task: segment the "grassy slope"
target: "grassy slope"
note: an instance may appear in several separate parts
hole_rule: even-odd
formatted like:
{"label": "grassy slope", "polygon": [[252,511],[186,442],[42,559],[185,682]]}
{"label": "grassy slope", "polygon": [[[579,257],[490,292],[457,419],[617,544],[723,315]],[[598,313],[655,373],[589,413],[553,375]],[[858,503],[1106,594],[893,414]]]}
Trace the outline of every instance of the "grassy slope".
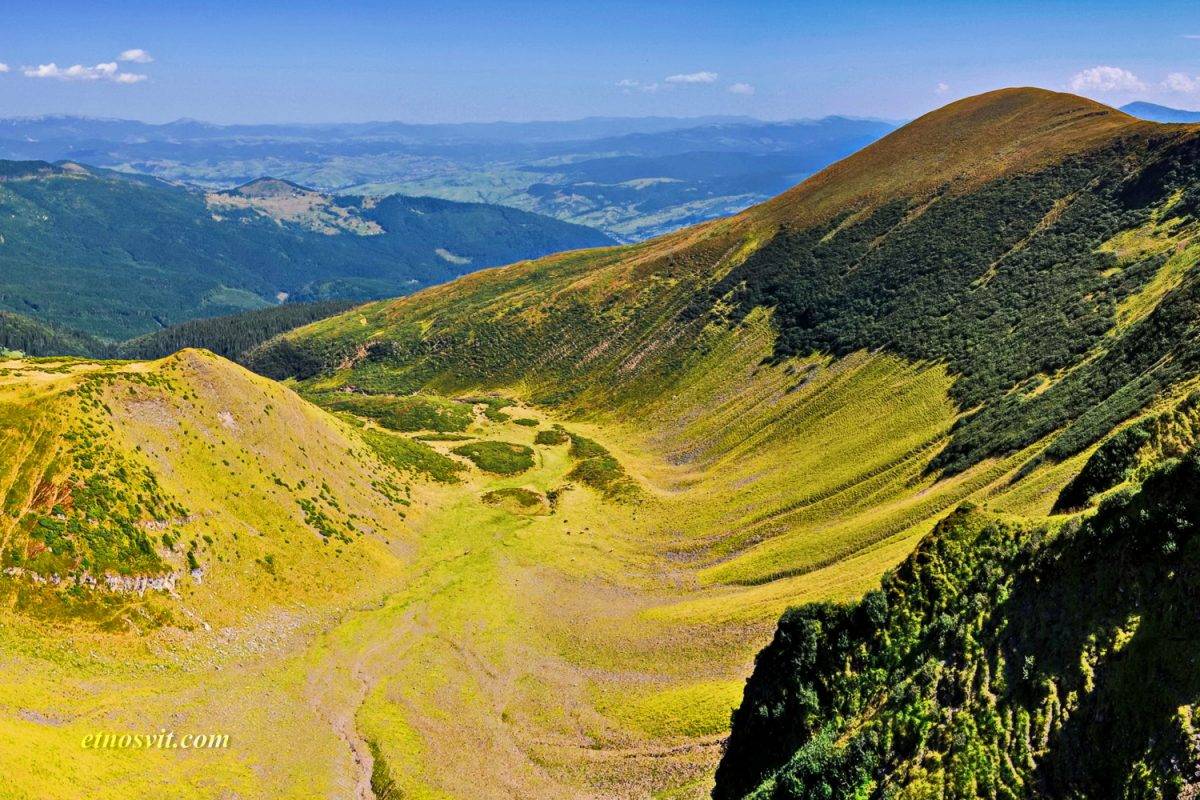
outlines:
{"label": "grassy slope", "polygon": [[[587,635],[591,612],[572,612],[558,634],[588,643],[582,663],[647,676],[640,692],[597,681],[594,709],[665,748],[682,737],[698,748],[723,728],[724,714],[768,622],[795,602],[854,598],[871,587],[954,507],[968,498],[1015,515],[1043,517],[1090,452],[1038,462],[1049,440],[1036,438],[1001,458],[982,458],[951,477],[928,471],[962,415],[950,396],[955,379],[942,364],[906,361],[880,352],[774,359],[775,333],[768,313],[757,309],[734,326],[723,321],[720,302],[706,315],[688,314],[694,299],[756,252],[780,225],[826,225],[850,209],[849,226],[894,199],[940,192],[949,199],[1016,172],[1041,169],[1121,139],[1139,153],[1161,130],[1085,100],[1035,90],[1012,90],[963,101],[918,121],[761,207],[631,248],[554,257],[475,275],[401,300],[374,304],[295,332],[260,350],[250,361],[269,375],[299,375],[309,387],[326,390],[349,384],[369,392],[501,390],[532,401],[608,447],[646,492],[628,529],[615,508],[591,509],[585,524],[637,536],[641,562],[660,584],[648,600],[610,574],[616,598],[637,608]],[[647,773],[630,766],[629,776],[703,791],[704,769],[676,773],[661,765]],[[1165,292],[1150,284],[1120,311],[1123,325]],[[1174,264],[1160,282],[1176,286],[1182,267]]]}
{"label": "grassy slope", "polygon": [[[322,698],[310,699],[306,674],[288,666],[287,654],[347,608],[369,601],[400,580],[411,544],[403,506],[372,486],[390,483],[397,500],[406,479],[378,462],[352,431],[282,388],[208,354],[187,351],[162,361],[148,363],[6,362],[0,380],[7,515],[3,527],[5,565],[40,548],[25,521],[44,515],[49,486],[66,509],[91,470],[80,457],[90,438],[106,455],[97,464],[127,463],[129,482],[107,481],[117,495],[132,495],[144,470],[154,475],[162,498],[187,510],[137,519],[163,564],[145,574],[176,574],[176,592],[76,593],[39,585],[29,575],[0,577],[5,609],[0,644],[5,677],[0,716],[0,753],[7,797],[73,797],[86,785],[88,796],[113,798],[152,793],[169,781],[183,796],[210,797],[225,790],[260,796],[313,796],[355,776],[344,743],[323,719]],[[177,757],[88,752],[80,747],[82,736],[100,729],[156,731],[164,726],[229,733],[241,743],[227,752]],[[322,480],[341,510],[318,498],[319,507],[346,538],[327,541],[306,518],[296,498],[319,495]],[[313,734],[279,752],[280,730],[309,730]],[[192,548],[202,575],[189,575],[185,552]],[[81,572],[69,562],[53,572],[67,578]],[[163,533],[179,540],[172,550],[157,539]],[[348,530],[349,514],[356,514],[358,533]],[[272,749],[278,757],[250,766]],[[104,572],[120,574],[123,565],[113,563]],[[299,763],[325,765],[301,771]]]}
{"label": "grassy slope", "polygon": [[[228,673],[202,663],[179,681],[194,719],[227,723],[248,740],[234,756],[262,765],[256,772],[214,772],[202,788],[240,786],[244,795],[348,793],[363,776],[349,752],[373,754],[407,797],[588,797],[701,796],[707,792],[728,719],[753,660],[784,608],[806,600],[848,600],[877,584],[953,506],[969,498],[1017,515],[1043,516],[1087,456],[1020,469],[1046,444],[1041,441],[1003,459],[985,459],[950,478],[926,470],[961,415],[949,395],[954,379],[943,364],[911,362],[883,352],[771,359],[777,335],[769,312],[756,309],[735,325],[686,313],[691,302],[768,240],[782,214],[817,225],[852,203],[880,204],[905,187],[970,186],[1039,158],[1052,159],[1124,131],[1140,135],[1141,124],[1081,101],[1037,93],[1000,93],[989,104],[966,100],[947,111],[959,134],[886,172],[888,139],[836,168],[841,179],[817,178],[766,207],[631,248],[563,255],[476,275],[399,301],[372,304],[288,335],[255,354],[254,366],[275,376],[301,375],[301,388],[319,400],[338,388],[400,396],[419,389],[452,397],[496,390],[532,403],[507,417],[475,407],[466,435],[534,447],[535,467],[506,477],[482,472],[451,451],[463,442],[429,440],[428,446],[463,469],[438,473],[456,483],[415,481],[404,525],[407,561],[386,585],[363,585],[334,612],[296,611],[310,626]],[[636,496],[608,497],[567,477],[579,466],[569,444],[535,445],[536,431],[511,417],[555,422],[604,448],[636,487]],[[519,487],[555,498],[553,514],[526,515],[486,502],[484,494]],[[254,693],[267,701],[224,718],[198,694],[215,687],[217,699]],[[315,732],[295,753],[272,745],[271,733],[290,725]],[[134,711],[116,699],[132,680],[104,694],[110,714],[165,718],[160,705]],[[960,136],[981,129],[979,115],[1015,148],[980,160],[996,141]],[[27,693],[39,714],[65,713],[37,677]],[[22,717],[13,699],[11,729],[56,737]],[[166,763],[161,770],[200,787],[186,764]],[[85,698],[95,691],[77,667],[63,667]],[[89,767],[59,741],[67,770]],[[407,436],[346,416],[374,436]],[[319,469],[345,477],[345,465],[326,461]],[[105,785],[142,779],[122,772]]]}

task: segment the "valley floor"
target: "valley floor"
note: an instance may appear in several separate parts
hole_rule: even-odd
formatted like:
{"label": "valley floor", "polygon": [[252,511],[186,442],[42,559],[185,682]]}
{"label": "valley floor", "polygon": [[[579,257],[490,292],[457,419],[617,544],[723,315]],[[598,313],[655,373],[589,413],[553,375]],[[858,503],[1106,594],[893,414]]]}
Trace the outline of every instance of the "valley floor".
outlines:
{"label": "valley floor", "polygon": [[[781,611],[799,601],[852,599],[873,586],[938,519],[969,497],[1003,510],[1045,514],[1071,464],[1009,484],[1023,457],[988,463],[941,482],[923,472],[954,419],[943,370],[870,355],[761,367],[762,342],[748,328],[735,375],[715,374],[626,419],[561,420],[565,429],[604,444],[638,485],[639,498],[620,503],[567,478],[576,462],[569,443],[534,446],[535,433],[557,422],[540,409],[507,409],[527,424],[491,421],[476,409],[470,437],[533,445],[533,469],[505,478],[468,466],[460,483],[414,482],[403,533],[396,531],[389,568],[361,572],[345,597],[332,604],[295,599],[246,623],[135,636],[79,629],[70,637],[45,635],[45,626],[16,620],[0,629],[0,796],[20,799],[164,797],[188,798],[698,798],[707,796],[729,718],[757,652],[768,640]],[[89,733],[228,733],[227,750],[97,750],[80,747]],[[555,498],[553,508],[528,513],[480,501],[490,491],[516,486]],[[457,442],[431,441],[447,455]]]}

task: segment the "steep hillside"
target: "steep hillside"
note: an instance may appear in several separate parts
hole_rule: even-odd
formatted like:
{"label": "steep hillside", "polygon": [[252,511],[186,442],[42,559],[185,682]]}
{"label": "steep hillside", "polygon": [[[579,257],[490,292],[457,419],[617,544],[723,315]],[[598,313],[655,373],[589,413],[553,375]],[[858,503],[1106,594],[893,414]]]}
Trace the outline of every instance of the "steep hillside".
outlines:
{"label": "steep hillside", "polygon": [[605,245],[610,239],[593,230],[506,208],[395,196],[376,200],[337,198],[294,188],[292,196],[264,190],[271,182],[256,182],[233,192],[208,195],[158,180],[81,166],[74,163],[2,162],[0,174],[0,307],[60,326],[111,339],[127,338],[194,318],[266,307],[286,298],[308,300],[394,296],[483,267],[577,247]]}
{"label": "steep hillside", "polygon": [[[697,702],[716,685],[737,685],[773,616],[797,602],[850,600],[873,586],[961,503],[972,502],[1043,528],[1052,510],[1089,513],[1103,493],[1167,453],[1127,444],[1088,468],[1101,488],[1063,491],[1097,455],[1096,444],[1174,409],[1200,376],[1195,270],[1200,142],[1193,128],[1156,126],[1073,96],[1021,88],[970,98],[925,116],[761,207],[632,247],[561,255],[477,274],[402,299],[371,304],[284,335],[253,352],[248,363],[266,375],[292,379],[318,403],[349,393],[365,405],[395,403],[414,392],[457,396],[499,391],[529,403],[602,443],[639,488],[632,527],[610,506],[591,507],[585,523],[633,536],[650,574],[671,575],[674,587],[637,616],[663,626],[659,646],[697,671],[666,679],[666,665],[646,666],[619,624],[604,631],[606,661],[666,682],[652,700],[630,695],[610,712],[662,746],[685,741],[699,748],[725,728],[723,702]],[[790,706],[772,718],[778,766],[805,742],[779,732],[802,727]],[[706,772],[698,766],[671,779],[665,768],[635,775],[696,794],[707,790]],[[758,744],[728,754],[722,772],[749,774],[728,796],[753,789],[765,772],[740,763]],[[1170,602],[1148,582],[1146,604]],[[1120,469],[1106,465],[1133,447]]]}
{"label": "steep hillside", "polygon": [[945,521],[875,590],[854,606],[810,605],[788,611],[773,640],[757,659],[718,774],[713,798],[897,797],[1192,797],[1200,787],[1200,675],[1194,667],[1200,628],[1194,609],[1200,590],[1200,457],[1194,452],[1158,466],[1137,489],[1108,498],[1088,520],[1056,531],[964,509]]}
{"label": "steep hillside", "polygon": [[[2,365],[5,515],[0,559],[8,577],[9,609],[49,616],[100,614],[106,625],[133,625],[156,604],[121,600],[150,585],[182,600],[192,618],[227,624],[252,611],[269,608],[310,580],[333,591],[352,592],[352,576],[362,569],[381,569],[388,556],[383,530],[404,528],[401,482],[355,435],[287,390],[203,351],[187,350],[158,362],[8,361]],[[90,609],[94,595],[69,589],[99,585],[115,590],[101,608]],[[164,620],[152,614],[143,624],[160,625]],[[170,615],[172,624],[189,625]]]}
{"label": "steep hillside", "polygon": [[958,471],[989,456],[1010,454],[1056,433],[1047,455],[1059,460],[1082,450],[1177,380],[1194,373],[1190,266],[1194,263],[1197,139],[1190,129],[1160,129],[1084,100],[1035,90],[1011,90],[955,103],[906,127],[765,205],[730,220],[710,224],[630,249],[558,257],[473,277],[405,300],[372,306],[293,336],[263,351],[256,362],[267,374],[308,376],[352,364],[335,378],[371,390],[521,384],[531,399],[605,410],[660,395],[676,381],[710,338],[725,336],[758,307],[773,310],[773,358],[884,349],[914,362],[944,362],[955,379],[950,395],[966,415],[936,463]]}

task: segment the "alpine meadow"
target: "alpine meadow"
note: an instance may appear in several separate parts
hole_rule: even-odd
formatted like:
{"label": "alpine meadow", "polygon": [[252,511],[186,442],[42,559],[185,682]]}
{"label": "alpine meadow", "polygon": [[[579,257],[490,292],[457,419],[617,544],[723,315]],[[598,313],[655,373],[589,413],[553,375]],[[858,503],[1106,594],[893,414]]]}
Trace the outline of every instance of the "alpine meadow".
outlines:
{"label": "alpine meadow", "polygon": [[[641,76],[666,57],[624,28],[604,48],[595,9],[575,8],[578,20],[526,20],[528,32],[474,4],[448,35],[447,11],[409,10],[416,68],[375,38],[408,30],[384,7],[289,11],[321,37],[278,20],[279,42],[235,36],[219,68],[184,47],[177,31],[214,43],[212,21],[164,10],[150,28],[191,55],[194,77],[154,50],[114,50],[117,60],[36,65],[18,49],[0,66],[0,100],[36,112],[51,97],[73,113],[0,119],[0,800],[1185,800],[1200,797],[1200,124],[1173,106],[1200,78],[1174,72],[1159,84],[1117,66],[1087,68],[1063,87],[987,89],[970,95],[937,81],[937,108],[849,75],[834,97],[882,109],[876,114],[777,119],[774,104],[796,96],[731,68]],[[687,20],[697,58],[713,50],[711,33],[751,71],[774,65],[773,36],[843,63],[882,41],[867,24],[850,36],[824,5],[811,24],[830,40],[804,39],[775,2],[746,10],[738,22],[702,2]],[[302,42],[338,47],[354,30],[358,48],[336,66],[316,47],[301,95],[314,110],[305,124],[158,123],[172,98],[231,115],[286,117],[289,94],[271,81],[300,63],[279,48]],[[865,55],[862,69],[983,69],[965,47],[929,44],[914,22],[897,29],[913,52]],[[476,123],[523,114],[571,115],[598,56],[613,62],[601,114],[566,122]],[[362,86],[386,98],[395,81],[410,91],[413,113],[454,122],[330,122],[394,112],[353,110]],[[524,78],[501,92],[471,50],[487,47],[483,28]],[[63,42],[108,41],[110,30],[93,11],[63,29]],[[1007,12],[977,12],[994,29],[978,47],[994,55],[1012,42]],[[103,119],[76,115],[99,96],[118,104]],[[630,8],[634,20],[683,22],[682,15]],[[238,70],[257,69],[265,85],[237,90]],[[261,33],[260,9],[228,11]],[[1014,42],[1010,64],[1044,64]],[[673,53],[685,33],[661,34]]]}

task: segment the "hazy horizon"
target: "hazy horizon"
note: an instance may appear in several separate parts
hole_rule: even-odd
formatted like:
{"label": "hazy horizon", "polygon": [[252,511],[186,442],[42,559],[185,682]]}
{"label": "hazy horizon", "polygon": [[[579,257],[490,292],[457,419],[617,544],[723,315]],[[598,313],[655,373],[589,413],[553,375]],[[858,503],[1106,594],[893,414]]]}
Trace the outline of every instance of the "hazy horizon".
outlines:
{"label": "hazy horizon", "polygon": [[1191,3],[1169,0],[1131,25],[1128,4],[1066,2],[1003,4],[917,2],[898,10],[861,2],[813,2],[800,7],[774,0],[736,8],[709,1],[686,4],[483,3],[461,0],[436,8],[371,0],[333,9],[321,3],[296,2],[284,14],[270,3],[182,2],[165,7],[142,0],[101,7],[73,0],[12,4],[5,18],[9,41],[0,43],[0,108],[5,118],[63,114],[159,123],[185,118],[220,124],[306,124],[402,121],[412,124],[560,121],[605,117],[746,115],[764,121],[815,119],[833,115],[890,120],[910,119],[957,98],[1007,86],[1035,86],[1078,93],[1118,107],[1136,99],[1184,108],[1200,107],[1200,28]]}

